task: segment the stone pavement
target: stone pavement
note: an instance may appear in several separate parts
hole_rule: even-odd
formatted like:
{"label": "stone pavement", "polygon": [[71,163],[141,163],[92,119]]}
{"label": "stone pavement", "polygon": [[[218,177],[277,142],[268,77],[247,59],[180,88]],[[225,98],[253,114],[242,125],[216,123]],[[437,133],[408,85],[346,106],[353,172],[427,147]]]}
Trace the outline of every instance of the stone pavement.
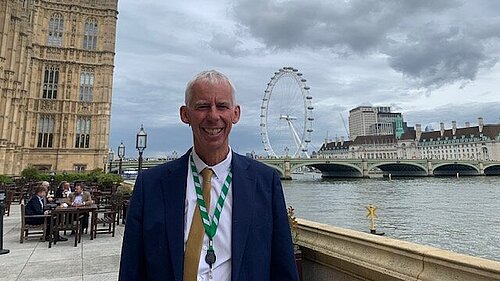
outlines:
{"label": "stone pavement", "polygon": [[116,227],[115,237],[111,237],[111,234],[98,234],[96,239],[90,240],[89,234],[83,234],[81,242],[77,247],[73,247],[74,235],[62,235],[68,238],[68,241],[58,242],[49,249],[48,242],[43,242],[35,237],[27,239],[23,244],[19,243],[20,231],[20,205],[12,203],[10,217],[4,216],[3,248],[11,250],[9,254],[0,255],[0,281],[25,281],[29,280],[46,281],[55,281],[59,280],[72,281],[105,281],[118,279],[119,262],[124,228],[123,223]]}

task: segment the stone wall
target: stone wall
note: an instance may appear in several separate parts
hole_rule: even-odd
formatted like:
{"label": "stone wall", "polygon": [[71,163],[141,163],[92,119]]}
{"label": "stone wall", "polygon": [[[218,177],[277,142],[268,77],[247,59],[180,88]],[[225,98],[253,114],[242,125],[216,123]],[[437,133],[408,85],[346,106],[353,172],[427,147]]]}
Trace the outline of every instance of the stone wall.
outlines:
{"label": "stone wall", "polygon": [[482,281],[500,280],[500,262],[473,257],[431,247],[336,227],[299,219],[297,242],[301,247],[303,254],[303,281],[342,280],[348,281],[359,280],[390,281],[404,280],[443,281]]}

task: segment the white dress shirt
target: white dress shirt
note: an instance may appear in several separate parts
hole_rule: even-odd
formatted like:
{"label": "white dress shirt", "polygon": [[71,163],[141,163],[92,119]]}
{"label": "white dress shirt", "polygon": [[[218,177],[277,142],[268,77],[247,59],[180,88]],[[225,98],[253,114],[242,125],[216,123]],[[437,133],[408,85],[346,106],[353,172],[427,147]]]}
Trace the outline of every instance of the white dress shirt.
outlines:
{"label": "white dress shirt", "polygon": [[[231,281],[231,254],[232,210],[232,183],[231,183],[220,217],[216,233],[213,239],[213,246],[216,256],[216,261],[212,267],[212,280],[223,281]],[[214,166],[209,166],[202,161],[196,153],[193,146],[192,153],[194,162],[199,174],[204,168],[208,167],[212,169],[214,173],[211,179],[211,195],[209,215],[211,220],[219,197],[222,191],[223,184],[230,170],[232,157],[231,148],[225,160]],[[185,250],[195,208],[197,205],[197,198],[189,160],[188,169],[186,192],[185,207],[184,250]],[[205,258],[208,248],[208,237],[205,232],[203,240],[198,273],[198,281],[209,280],[209,265],[205,262]],[[200,173],[200,182],[203,182],[203,178]]]}

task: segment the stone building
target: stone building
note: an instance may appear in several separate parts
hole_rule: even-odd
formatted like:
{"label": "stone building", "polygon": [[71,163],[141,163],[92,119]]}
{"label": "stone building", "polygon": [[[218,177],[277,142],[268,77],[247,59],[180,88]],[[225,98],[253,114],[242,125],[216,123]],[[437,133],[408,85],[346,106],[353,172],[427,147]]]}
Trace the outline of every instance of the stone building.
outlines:
{"label": "stone building", "polygon": [[0,0],[0,174],[19,174],[26,166],[31,165],[46,171],[80,171],[103,167],[108,148],[117,16],[117,0]]}
{"label": "stone building", "polygon": [[468,121],[463,128],[458,128],[456,122],[452,121],[451,128],[445,130],[445,124],[441,123],[439,131],[422,132],[420,124],[416,124],[414,130],[412,129],[402,135],[399,139],[393,135],[384,135],[358,136],[354,141],[342,141],[328,142],[324,143],[318,153],[318,158],[351,159],[357,158],[370,159],[429,159],[452,160],[469,160],[476,161],[487,160],[500,161],[500,124],[484,124],[483,118],[479,117],[477,126],[471,126]]}

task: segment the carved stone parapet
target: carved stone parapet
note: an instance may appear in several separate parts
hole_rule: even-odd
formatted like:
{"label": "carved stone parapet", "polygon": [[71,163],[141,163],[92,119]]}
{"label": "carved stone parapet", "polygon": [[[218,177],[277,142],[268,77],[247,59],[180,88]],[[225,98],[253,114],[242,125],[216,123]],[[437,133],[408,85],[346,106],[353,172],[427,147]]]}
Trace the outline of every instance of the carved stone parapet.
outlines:
{"label": "carved stone parapet", "polygon": [[93,108],[92,103],[88,102],[81,102],[78,104],[78,108],[77,113],[80,114],[91,114],[93,110]]}
{"label": "carved stone parapet", "polygon": [[58,101],[54,100],[42,99],[44,100],[40,100],[39,105],[39,110],[43,112],[57,112],[58,110]]}

